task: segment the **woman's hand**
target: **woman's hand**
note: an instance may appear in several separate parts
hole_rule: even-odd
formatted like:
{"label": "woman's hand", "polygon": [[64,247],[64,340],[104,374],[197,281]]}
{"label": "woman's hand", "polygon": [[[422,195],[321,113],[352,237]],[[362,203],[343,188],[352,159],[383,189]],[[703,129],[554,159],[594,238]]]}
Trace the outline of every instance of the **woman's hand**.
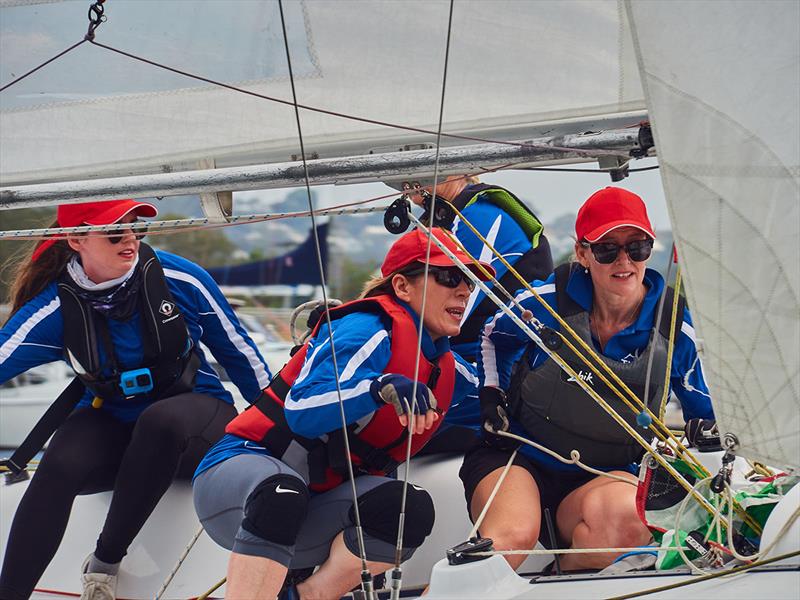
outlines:
{"label": "woman's hand", "polygon": [[[407,415],[412,414],[412,430],[414,434],[420,434],[431,428],[438,419],[441,412],[438,408],[436,398],[429,388],[423,383],[418,381],[414,389],[414,381],[403,375],[389,373],[381,376],[372,383],[370,389],[372,395],[376,402],[381,402],[392,405],[397,413],[400,424],[406,427],[409,423]],[[411,402],[413,392],[415,401]]]}

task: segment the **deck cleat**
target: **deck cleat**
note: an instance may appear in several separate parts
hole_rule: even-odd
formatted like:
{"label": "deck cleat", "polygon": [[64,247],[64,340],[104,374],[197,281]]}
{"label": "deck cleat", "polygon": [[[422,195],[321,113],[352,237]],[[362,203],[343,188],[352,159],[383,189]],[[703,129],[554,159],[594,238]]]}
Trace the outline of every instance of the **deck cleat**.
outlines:
{"label": "deck cleat", "polygon": [[451,548],[446,551],[447,560],[450,565],[458,565],[483,560],[489,557],[481,555],[475,555],[476,552],[488,552],[493,551],[493,542],[492,538],[475,537],[466,541]]}

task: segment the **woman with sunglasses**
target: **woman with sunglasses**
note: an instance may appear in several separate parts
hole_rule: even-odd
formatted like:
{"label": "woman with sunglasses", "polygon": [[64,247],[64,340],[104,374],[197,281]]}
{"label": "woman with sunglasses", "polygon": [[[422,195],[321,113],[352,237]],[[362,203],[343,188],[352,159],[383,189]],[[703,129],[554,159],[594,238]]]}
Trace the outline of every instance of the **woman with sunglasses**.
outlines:
{"label": "woman with sunglasses", "polygon": [[[457,334],[473,285],[436,245],[417,229],[399,238],[387,253],[378,278],[368,283],[361,299],[337,307],[320,320],[308,342],[293,356],[253,407],[233,420],[226,429],[227,434],[205,457],[194,478],[195,508],[207,532],[218,544],[232,551],[228,567],[227,598],[274,598],[286,580],[282,598],[340,598],[359,583],[361,568],[359,534],[355,526],[358,511],[368,567],[374,573],[386,572],[394,562],[404,483],[386,476],[405,460],[409,435],[413,457],[443,422],[456,412],[456,405],[477,393],[477,379],[471,366],[449,350],[448,337]],[[410,557],[432,529],[434,518],[433,500],[425,490],[410,484],[406,491],[406,515],[402,543],[404,560]],[[462,261],[470,262],[443,230],[433,229],[435,237]],[[354,470],[357,502],[353,498],[348,468]],[[302,582],[298,571],[320,569]],[[484,277],[475,266],[475,276]]]}
{"label": "woman with sunglasses", "polygon": [[[714,417],[698,356],[690,314],[680,302],[675,331],[670,331],[673,292],[657,272],[645,267],[656,239],[643,202],[637,195],[619,188],[608,187],[593,194],[580,209],[576,222],[575,262],[558,267],[546,281],[532,284],[537,292],[602,359],[639,398],[644,398],[653,414],[659,415],[668,368],[669,385],[681,402],[685,419]],[[482,386],[480,396],[485,443],[467,454],[460,472],[472,520],[478,517],[517,444],[493,432],[506,431],[528,438],[568,459],[572,450],[578,450],[584,464],[636,481],[634,473],[643,449],[569,376],[507,316],[499,311],[484,327],[478,368]],[[573,548],[636,547],[647,543],[651,535],[638,517],[635,504],[636,487],[565,464],[529,445],[523,443],[481,526],[481,535],[493,539],[495,549],[531,549],[540,537],[544,508],[553,516],[558,544]],[[625,406],[576,355],[564,343],[555,351],[572,366],[577,374],[648,440],[647,414],[638,415]],[[561,568],[568,570],[605,567],[617,557],[614,553],[570,554],[561,559]],[[525,288],[515,299],[548,329],[561,330],[554,317]],[[516,569],[525,559],[525,555],[507,555],[508,562]],[[656,321],[661,294],[667,294],[661,322]],[[667,365],[669,338],[674,340],[671,364]]]}
{"label": "woman with sunglasses", "polygon": [[12,314],[0,332],[0,384],[37,365],[66,359],[80,380],[56,401],[75,406],[56,431],[16,511],[5,552],[0,583],[0,598],[13,600],[27,598],[59,547],[76,495],[113,490],[110,506],[94,552],[89,555],[82,568],[83,598],[114,599],[118,571],[129,546],[175,477],[189,478],[206,451],[222,436],[226,425],[236,414],[231,395],[225,390],[199,347],[200,340],[209,348],[247,400],[254,400],[271,380],[269,370],[214,281],[202,268],[174,254],[154,251],[140,240],[144,229],[121,226],[158,213],[152,204],[131,200],[59,205],[56,226],[121,225],[117,230],[54,237],[39,243],[29,259],[19,265],[12,291]]}

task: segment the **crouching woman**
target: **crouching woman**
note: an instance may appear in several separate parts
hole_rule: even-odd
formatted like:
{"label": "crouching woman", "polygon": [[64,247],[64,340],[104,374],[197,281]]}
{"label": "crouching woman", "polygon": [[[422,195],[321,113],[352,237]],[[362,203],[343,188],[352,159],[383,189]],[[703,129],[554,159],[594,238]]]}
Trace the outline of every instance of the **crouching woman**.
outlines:
{"label": "crouching woman", "polygon": [[[408,438],[411,434],[411,456],[422,448],[454,406],[477,391],[473,368],[449,350],[448,336],[456,335],[473,285],[437,246],[431,243],[426,283],[425,272],[428,238],[417,230],[401,237],[390,249],[381,268],[382,277],[368,283],[362,298],[332,310],[330,329],[324,317],[309,341],[277,375],[259,402],[229,424],[226,436],[209,452],[199,466],[194,481],[195,508],[207,532],[218,544],[233,551],[228,565],[227,598],[275,597],[289,571],[320,567],[309,579],[285,589],[286,597],[338,598],[360,582],[361,548],[355,518],[360,517],[365,558],[372,573],[386,572],[394,561],[403,483],[386,476],[405,460]],[[409,558],[433,528],[434,502],[426,491],[409,484],[402,544],[404,560]],[[433,230],[437,238],[464,262],[468,260],[442,230]],[[421,354],[417,360],[420,318],[422,314]],[[348,481],[350,466],[355,474],[353,485]],[[349,457],[345,451],[345,435],[349,443]]]}

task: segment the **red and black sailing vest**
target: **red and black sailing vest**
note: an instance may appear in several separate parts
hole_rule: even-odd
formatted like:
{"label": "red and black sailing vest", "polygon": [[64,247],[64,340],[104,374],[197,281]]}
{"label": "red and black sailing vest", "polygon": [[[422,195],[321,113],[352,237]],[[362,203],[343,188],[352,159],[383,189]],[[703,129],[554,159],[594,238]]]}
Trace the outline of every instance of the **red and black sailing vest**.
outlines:
{"label": "red and black sailing vest", "polygon": [[[284,402],[303,365],[308,347],[306,343],[277,374],[257,402],[229,423],[226,432],[260,443],[279,459],[293,441],[299,443],[308,453],[310,488],[316,491],[331,489],[346,479],[347,472],[344,450],[344,431],[340,428],[328,433],[325,439],[308,439],[293,433],[288,426],[284,413]],[[357,474],[384,475],[391,472],[405,460],[408,430],[400,424],[392,405],[383,405],[376,409],[368,423],[351,424],[347,429],[351,461]],[[412,316],[389,295],[381,295],[347,303],[329,311],[332,321],[354,312],[376,312],[390,319],[391,358],[383,371],[414,378],[418,332]],[[411,455],[416,454],[432,437],[450,406],[455,382],[455,366],[452,352],[446,352],[433,363],[420,355],[418,381],[427,384],[434,394],[442,413],[431,429],[413,436],[411,444]],[[314,330],[313,335],[318,332],[319,322]]]}

